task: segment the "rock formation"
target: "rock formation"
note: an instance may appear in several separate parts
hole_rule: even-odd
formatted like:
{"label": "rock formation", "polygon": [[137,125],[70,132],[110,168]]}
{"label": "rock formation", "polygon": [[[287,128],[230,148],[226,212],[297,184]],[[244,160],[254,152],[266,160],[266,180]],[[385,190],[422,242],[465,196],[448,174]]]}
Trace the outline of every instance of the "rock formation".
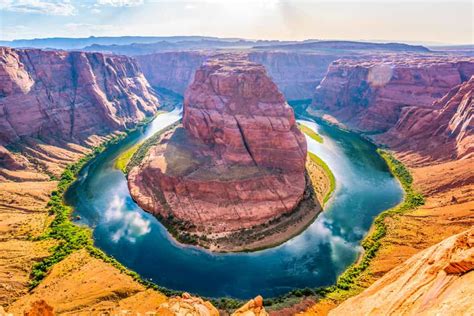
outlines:
{"label": "rock formation", "polygon": [[294,210],[303,197],[306,183],[305,176],[306,140],[297,127],[292,109],[287,105],[283,96],[266,74],[263,66],[247,61],[243,57],[234,55],[223,55],[204,64],[196,73],[193,84],[189,87],[185,95],[183,126],[165,134],[159,142],[150,149],[140,165],[132,169],[129,175],[129,185],[132,196],[144,209],[158,216],[189,224],[198,231],[212,233],[226,233],[262,224]]}
{"label": "rock formation", "polygon": [[416,152],[422,156],[429,156],[431,161],[439,159],[459,159],[471,155],[474,151],[474,76],[469,80],[457,86],[440,99],[434,102],[432,108],[410,107],[403,108],[398,121],[395,126],[378,139],[400,152]]}
{"label": "rock formation", "polygon": [[233,316],[267,316],[269,315],[266,311],[263,305],[263,300],[262,296],[258,296],[253,299],[250,300],[245,304],[235,311],[232,315]]}
{"label": "rock formation", "polygon": [[474,296],[474,238],[474,228],[462,233],[451,237],[417,254],[402,264],[393,269],[367,289],[360,294],[349,299],[328,314],[330,315],[461,315],[470,315],[474,313],[474,306],[471,301]]}
{"label": "rock formation", "polygon": [[151,116],[157,111],[158,101],[135,61],[125,56],[110,56],[98,53],[54,51],[46,51],[35,49],[12,49],[0,46],[0,146],[19,141],[24,137],[58,138],[78,141],[94,134],[106,134],[116,130],[131,126],[147,116]]}
{"label": "rock formation", "polygon": [[385,132],[396,124],[404,107],[413,106],[422,108],[433,109],[433,103],[447,93],[454,87],[469,79],[474,73],[474,59],[466,57],[440,57],[432,55],[420,56],[402,55],[375,56],[361,60],[347,59],[335,61],[331,64],[325,77],[316,91],[310,110],[320,110],[328,112],[350,127],[367,132]]}
{"label": "rock formation", "polygon": [[167,316],[181,315],[212,316],[219,316],[218,310],[209,302],[197,297],[193,297],[187,293],[183,293],[181,297],[173,297],[169,299],[164,303],[160,305],[156,312],[158,315]]}

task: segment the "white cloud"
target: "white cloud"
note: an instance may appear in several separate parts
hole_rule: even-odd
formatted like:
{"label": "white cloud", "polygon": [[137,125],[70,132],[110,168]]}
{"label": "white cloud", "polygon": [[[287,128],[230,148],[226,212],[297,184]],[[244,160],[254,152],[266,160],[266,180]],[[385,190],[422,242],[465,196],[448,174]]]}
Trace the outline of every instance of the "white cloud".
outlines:
{"label": "white cloud", "polygon": [[142,5],[144,2],[144,0],[98,0],[97,3],[99,5],[107,6],[120,7],[130,7]]}
{"label": "white cloud", "polygon": [[0,10],[25,13],[42,14],[64,16],[68,16],[76,14],[76,9],[69,0],[0,0]]}
{"label": "white cloud", "polygon": [[115,195],[105,212],[105,221],[112,225],[119,225],[111,237],[113,242],[117,242],[121,239],[124,238],[133,243],[136,242],[137,238],[150,232],[151,230],[151,223],[138,212],[127,210],[125,200],[118,195]]}

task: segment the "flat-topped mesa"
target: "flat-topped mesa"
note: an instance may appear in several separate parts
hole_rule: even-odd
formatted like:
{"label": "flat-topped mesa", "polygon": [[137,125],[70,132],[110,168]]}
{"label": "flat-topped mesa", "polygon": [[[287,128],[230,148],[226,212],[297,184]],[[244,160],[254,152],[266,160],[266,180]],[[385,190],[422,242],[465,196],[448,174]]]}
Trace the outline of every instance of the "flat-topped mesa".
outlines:
{"label": "flat-topped mesa", "polygon": [[293,112],[276,86],[268,77],[263,66],[249,62],[239,55],[225,55],[207,62],[197,70],[194,81],[185,93],[183,125],[165,133],[158,142],[151,147],[139,166],[132,168],[129,174],[129,185],[132,196],[144,209],[164,219],[187,223],[187,231],[210,234],[234,232],[264,224],[294,210],[303,198],[306,185],[305,173],[306,143],[304,136],[297,128]]}

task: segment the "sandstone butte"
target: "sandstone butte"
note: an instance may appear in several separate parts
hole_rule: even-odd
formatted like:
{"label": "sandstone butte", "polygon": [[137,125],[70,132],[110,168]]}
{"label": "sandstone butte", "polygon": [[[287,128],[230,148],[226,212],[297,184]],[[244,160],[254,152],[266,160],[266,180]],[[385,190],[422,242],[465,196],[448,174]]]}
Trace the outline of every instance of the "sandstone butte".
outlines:
{"label": "sandstone butte", "polygon": [[239,55],[223,55],[207,62],[197,70],[193,82],[185,93],[183,124],[163,137],[158,143],[150,149],[140,165],[131,170],[128,177],[131,195],[142,208],[156,215],[188,223],[199,232],[216,233],[228,233],[263,224],[284,214],[292,212],[302,199],[306,184],[305,174],[306,148],[305,138],[296,125],[293,111],[275,85],[268,77],[263,66],[251,62]]}

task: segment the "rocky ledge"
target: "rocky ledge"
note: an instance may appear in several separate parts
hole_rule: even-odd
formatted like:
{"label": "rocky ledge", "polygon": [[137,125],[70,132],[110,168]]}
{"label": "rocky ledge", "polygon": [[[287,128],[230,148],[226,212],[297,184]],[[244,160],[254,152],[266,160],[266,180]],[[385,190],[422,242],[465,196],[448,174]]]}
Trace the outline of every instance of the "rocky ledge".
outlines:
{"label": "rocky ledge", "polygon": [[297,129],[293,112],[276,86],[269,78],[261,65],[250,62],[243,55],[222,55],[207,62],[197,70],[194,81],[187,90],[185,96],[183,123],[165,134],[150,148],[139,166],[132,168],[128,176],[131,195],[143,209],[155,215],[168,225],[171,232],[181,231],[187,234],[181,241],[195,243],[197,238],[212,250],[222,251],[248,249],[249,240],[243,244],[221,247],[231,235],[234,242],[243,242],[231,234],[270,225],[286,214],[292,213],[304,198],[308,182],[305,176],[306,146],[305,136]]}

